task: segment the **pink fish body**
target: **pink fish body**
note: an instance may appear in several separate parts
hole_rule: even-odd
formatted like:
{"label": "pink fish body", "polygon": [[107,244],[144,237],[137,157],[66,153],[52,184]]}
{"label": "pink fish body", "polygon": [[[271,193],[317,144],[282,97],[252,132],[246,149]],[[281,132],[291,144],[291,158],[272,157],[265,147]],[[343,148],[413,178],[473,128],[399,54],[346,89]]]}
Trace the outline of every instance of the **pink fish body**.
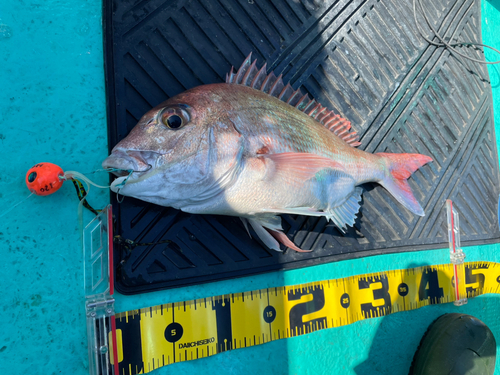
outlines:
{"label": "pink fish body", "polygon": [[127,177],[121,176],[113,182],[112,189],[123,195],[197,214],[214,214],[239,216],[247,228],[249,223],[266,246],[279,251],[279,242],[297,251],[302,251],[282,233],[280,213],[286,213],[327,217],[341,229],[353,225],[358,211],[362,190],[358,185],[368,182],[381,183],[404,207],[423,217],[424,211],[413,195],[406,179],[417,169],[432,160],[428,156],[417,154],[373,154],[357,149],[358,136],[350,127],[350,123],[283,82],[271,72],[268,76],[264,66],[259,70],[249,56],[235,75],[232,70],[225,83],[199,86],[171,98],[145,114],[129,135],[115,146],[111,154],[103,163],[103,167],[136,171],[123,183]]}

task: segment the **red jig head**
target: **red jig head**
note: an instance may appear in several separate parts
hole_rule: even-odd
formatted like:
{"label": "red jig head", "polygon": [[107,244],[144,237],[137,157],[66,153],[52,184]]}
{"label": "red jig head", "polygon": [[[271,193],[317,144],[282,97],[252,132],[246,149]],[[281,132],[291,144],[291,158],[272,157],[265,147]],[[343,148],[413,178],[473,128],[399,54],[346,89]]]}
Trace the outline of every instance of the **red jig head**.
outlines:
{"label": "red jig head", "polygon": [[26,184],[29,190],[34,194],[44,196],[49,195],[57,191],[62,185],[64,181],[64,173],[61,167],[51,163],[39,163],[29,169],[26,175]]}

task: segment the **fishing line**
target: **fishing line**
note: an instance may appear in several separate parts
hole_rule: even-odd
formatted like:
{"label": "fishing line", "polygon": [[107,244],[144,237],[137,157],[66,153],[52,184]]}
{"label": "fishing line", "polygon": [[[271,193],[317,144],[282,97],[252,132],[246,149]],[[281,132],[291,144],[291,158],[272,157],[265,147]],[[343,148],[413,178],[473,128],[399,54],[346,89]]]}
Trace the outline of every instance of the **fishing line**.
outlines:
{"label": "fishing line", "polygon": [[115,172],[125,172],[129,173],[132,172],[143,173],[148,171],[152,168],[152,164],[148,164],[148,168],[144,170],[138,170],[138,171],[130,169],[123,169],[115,168],[97,169],[97,170],[85,173],[83,173],[84,175],[93,174],[100,172],[112,173]]}
{"label": "fishing line", "polygon": [[148,168],[146,170],[142,171],[127,170],[117,169],[113,169],[111,168],[103,171],[109,172],[120,171],[125,171],[129,172],[129,174],[126,179],[116,186],[118,189],[116,194],[117,194],[116,198],[118,203],[122,203],[124,199],[124,195],[121,195],[122,198],[120,199],[120,191],[122,187],[126,184],[128,180],[134,172],[140,172],[144,173],[148,171],[152,168],[152,164],[148,164]]}
{"label": "fishing line", "polygon": [[[472,42],[461,41],[457,39],[455,43],[449,43],[453,41],[453,35],[449,38],[449,42],[445,41],[446,35],[441,36],[433,26],[424,10],[421,0],[413,0],[413,13],[416,26],[421,35],[428,43],[437,47],[446,47],[452,54],[459,55],[455,56],[460,60],[459,56],[470,61],[485,65],[491,65],[500,63],[500,60],[491,62],[476,59],[460,52],[454,47],[471,46],[486,47],[500,54],[500,51],[490,46],[484,44]],[[435,42],[426,37],[417,20],[417,10],[416,6],[418,2],[421,12],[421,13],[428,26],[440,42]],[[484,81],[490,82],[482,77],[480,78]],[[480,52],[484,54],[484,50]]]}
{"label": "fishing line", "polygon": [[85,182],[87,185],[87,190],[90,190],[90,185],[92,185],[96,187],[106,189],[110,187],[110,185],[99,185],[95,183],[83,174],[79,172],[73,171],[67,171],[61,179],[67,180],[68,179],[75,179],[75,178]]}
{"label": "fishing line", "polygon": [[[71,180],[75,186],[80,201],[79,208],[79,212],[81,209],[80,205],[88,209],[92,212],[97,215],[100,210],[96,210],[91,207],[85,199],[90,191],[90,185],[100,188],[106,189],[110,187],[109,185],[100,185],[94,182],[87,177],[83,174],[79,172],[75,171],[67,171],[62,175],[58,175],[59,180],[64,181]],[[31,194],[12,206],[2,213],[0,214],[0,218],[5,216],[17,207],[37,193],[31,189]],[[134,171],[130,170],[126,170],[129,174],[125,180],[121,184],[117,185],[121,187],[125,185],[125,184],[130,177]],[[101,169],[90,173],[94,173],[102,171],[107,172],[123,171],[124,170],[114,169],[105,170]],[[86,190],[81,181],[85,183],[87,187]],[[31,174],[29,172],[27,179]],[[54,193],[55,191],[58,189],[54,189]]]}
{"label": "fishing line", "polygon": [[[60,181],[71,180],[74,184],[80,199],[80,204],[84,206],[96,215],[101,210],[96,210],[91,207],[85,199],[85,198],[90,190],[90,185],[105,189],[109,188],[109,185],[100,185],[94,182],[80,172],[74,171],[68,171],[63,174],[59,173],[57,177]],[[29,195],[0,214],[0,218],[5,216],[34,195],[45,195],[30,188],[31,194]],[[39,168],[43,167],[43,164],[50,164],[48,163],[40,163],[31,168],[27,176],[27,182],[32,182],[38,177],[36,172],[34,173],[31,171],[35,168]],[[101,169],[90,173],[94,173],[102,171],[107,172],[123,171],[124,170],[113,169],[105,170]],[[126,180],[123,181],[119,186],[123,186],[134,171],[126,170],[129,174]],[[48,192],[47,188],[42,187],[42,193]],[[87,186],[86,190],[80,181],[84,181]],[[48,184],[44,181],[45,186],[51,185],[49,181]],[[53,192],[57,191],[59,189],[54,187]],[[29,181],[31,176],[33,181]]]}
{"label": "fishing line", "polygon": [[[78,208],[79,225],[81,230],[83,229],[82,215],[83,207],[86,208],[97,216],[102,210],[97,210],[90,206],[86,200],[86,198],[89,193],[91,185],[101,188],[109,188],[109,186],[98,185],[83,174],[75,171],[67,171],[64,176],[60,176],[60,179],[68,180],[72,180],[80,200]],[[124,238],[117,234],[113,239],[114,242],[124,247],[127,251],[131,252],[136,246],[147,246],[170,243],[170,240],[162,240],[154,242],[145,242],[143,243]],[[135,171],[131,170],[114,169],[110,168],[111,169],[105,169],[97,170],[91,173],[102,172],[129,172],[128,176],[120,184],[116,185],[118,187],[117,196],[117,200],[120,204],[123,200],[123,194],[120,201],[120,193],[119,195],[120,188],[124,186]],[[87,189],[83,186],[82,181],[86,183]],[[153,166],[149,165],[149,168],[143,172],[150,170]]]}
{"label": "fishing line", "polygon": [[[101,185],[97,184],[91,180],[83,174],[79,172],[73,171],[68,171],[62,176],[59,177],[64,180],[72,180],[77,192],[78,196],[80,200],[79,211],[80,212],[81,208],[80,206],[82,205],[96,215],[100,212],[100,210],[96,210],[90,206],[86,200],[87,195],[89,194],[91,185],[100,188],[106,189],[110,187],[110,185]],[[110,173],[117,171],[122,172],[128,172],[126,179],[116,186],[118,188],[117,195],[117,200],[120,204],[123,200],[123,197],[120,201],[120,196],[119,192],[122,187],[126,184],[128,180],[135,171],[133,170],[126,170],[110,168],[106,170],[98,170],[94,172],[102,171]],[[85,182],[87,188],[86,190],[81,181]]]}
{"label": "fishing line", "polygon": [[[89,190],[90,188],[89,184],[99,188],[103,188],[106,189],[110,187],[110,185],[99,185],[95,183],[83,174],[79,172],[73,171],[67,171],[64,176],[64,179],[69,179],[76,178],[86,182]],[[128,174],[127,178],[119,184],[115,186],[119,188],[123,187],[134,172],[145,172],[152,168],[150,164],[148,169],[144,171],[135,171],[131,169],[127,170],[113,168],[107,169],[100,169],[91,173],[104,172],[110,173],[117,172],[127,172]]]}
{"label": "fishing line", "polygon": [[20,201],[11,207],[1,214],[0,213],[0,218],[4,216],[8,213],[12,211],[15,208],[24,202],[32,196],[34,195],[33,191],[31,194]]}
{"label": "fishing line", "polygon": [[[2,217],[29,198],[33,195],[48,195],[53,193],[59,189],[64,181],[71,180],[76,190],[80,202],[77,209],[78,213],[78,219],[79,233],[83,233],[83,209],[84,207],[97,216],[103,210],[96,210],[89,204],[86,198],[89,194],[91,186],[104,189],[110,188],[110,185],[100,185],[96,183],[82,173],[75,171],[69,171],[65,172],[57,165],[50,163],[39,163],[31,168],[27,173],[26,177],[26,181],[28,188],[32,193],[27,197],[2,214],[0,217]],[[120,236],[115,236],[113,240],[114,242],[123,246],[126,250],[131,251],[138,246],[145,246],[170,243],[170,240],[166,240],[149,243],[141,243],[126,239]],[[151,169],[151,164],[145,171],[126,170],[113,168],[97,170],[88,174],[99,172],[113,173],[111,172],[127,172],[128,174],[124,180],[115,186],[117,188],[117,200],[120,204],[124,199],[120,199],[120,190],[127,182],[134,172],[145,172]],[[83,236],[79,239],[83,242]]]}

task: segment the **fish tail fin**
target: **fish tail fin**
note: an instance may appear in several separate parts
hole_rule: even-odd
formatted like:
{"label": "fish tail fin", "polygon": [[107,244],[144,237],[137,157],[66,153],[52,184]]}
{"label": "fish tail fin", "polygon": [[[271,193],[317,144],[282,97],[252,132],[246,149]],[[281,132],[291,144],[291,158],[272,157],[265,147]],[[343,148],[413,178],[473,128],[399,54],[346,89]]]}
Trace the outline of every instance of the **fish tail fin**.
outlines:
{"label": "fish tail fin", "polygon": [[377,155],[383,157],[386,162],[388,172],[385,177],[380,183],[385,188],[405,207],[414,213],[420,216],[424,216],[425,215],[424,211],[415,197],[407,180],[411,175],[413,173],[422,166],[432,161],[432,158],[419,154],[401,154],[377,153]]}

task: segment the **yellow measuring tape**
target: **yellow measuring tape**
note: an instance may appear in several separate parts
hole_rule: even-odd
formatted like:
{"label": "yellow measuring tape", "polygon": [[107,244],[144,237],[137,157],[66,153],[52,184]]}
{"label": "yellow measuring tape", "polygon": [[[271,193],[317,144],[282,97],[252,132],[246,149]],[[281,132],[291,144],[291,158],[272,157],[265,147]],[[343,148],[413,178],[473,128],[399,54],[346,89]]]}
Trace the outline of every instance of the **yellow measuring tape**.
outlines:
{"label": "yellow measuring tape", "polygon": [[[395,312],[413,310],[427,305],[454,302],[455,294],[453,278],[453,265],[445,264],[361,275],[291,286],[279,287],[160,305],[148,308],[115,314],[119,370],[119,374],[127,375],[147,373],[165,365],[209,356],[225,351],[263,344],[271,341],[301,335],[323,329],[347,325],[360,320],[387,315]],[[468,298],[489,293],[500,293],[500,264],[489,262],[470,262],[459,266],[463,280],[459,280],[460,298]]]}

